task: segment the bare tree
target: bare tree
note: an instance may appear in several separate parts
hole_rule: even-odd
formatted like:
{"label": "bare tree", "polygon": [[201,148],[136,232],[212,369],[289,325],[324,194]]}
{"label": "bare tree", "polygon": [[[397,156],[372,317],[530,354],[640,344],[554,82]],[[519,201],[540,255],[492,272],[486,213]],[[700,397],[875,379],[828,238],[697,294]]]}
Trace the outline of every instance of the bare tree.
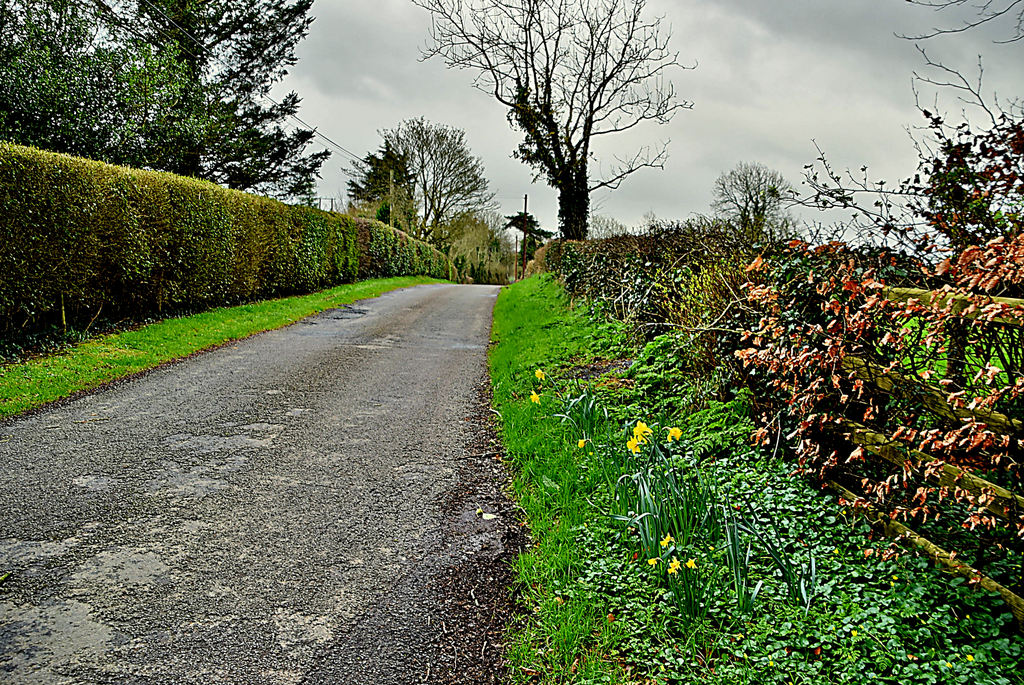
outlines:
{"label": "bare tree", "polygon": [[931,8],[936,11],[948,11],[965,7],[971,12],[971,16],[948,28],[936,28],[926,33],[916,36],[903,36],[913,39],[923,39],[945,34],[963,32],[990,23],[1007,22],[1011,24],[1011,33],[1009,37],[995,42],[1006,43],[1024,40],[1024,0],[906,0],[914,4]]}
{"label": "bare tree", "polygon": [[466,140],[465,131],[451,126],[433,123],[421,117],[404,121],[396,128],[382,133],[385,141],[401,153],[407,161],[413,178],[416,197],[422,212],[419,238],[441,246],[447,241],[444,228],[460,215],[494,209],[493,200],[494,194],[490,192],[481,159],[472,155]]}
{"label": "bare tree", "polygon": [[627,235],[631,233],[629,227],[612,217],[605,215],[592,213],[590,216],[588,234],[590,238],[597,239],[601,239]]}
{"label": "bare tree", "polygon": [[616,189],[627,176],[644,167],[663,168],[668,143],[639,149],[634,155],[617,159],[605,177],[592,181],[588,167],[593,157],[592,143],[597,137],[630,130],[644,122],[667,123],[679,109],[692,107],[692,103],[678,101],[668,75],[673,68],[685,68],[668,46],[671,33],[662,26],[662,18],[644,19],[645,0],[412,0],[432,14],[431,44],[424,52],[426,58],[441,56],[448,66],[480,71],[475,85],[508,108],[509,123],[522,131],[524,138],[515,153],[559,192],[559,213],[562,235],[572,239],[586,238],[590,193],[600,188]]}
{"label": "bare tree", "polygon": [[766,240],[771,241],[791,236],[794,232],[793,220],[786,211],[786,203],[794,198],[795,192],[790,183],[779,173],[759,163],[742,162],[731,171],[722,174],[715,180],[712,207],[719,215],[732,221],[747,240],[756,241]]}

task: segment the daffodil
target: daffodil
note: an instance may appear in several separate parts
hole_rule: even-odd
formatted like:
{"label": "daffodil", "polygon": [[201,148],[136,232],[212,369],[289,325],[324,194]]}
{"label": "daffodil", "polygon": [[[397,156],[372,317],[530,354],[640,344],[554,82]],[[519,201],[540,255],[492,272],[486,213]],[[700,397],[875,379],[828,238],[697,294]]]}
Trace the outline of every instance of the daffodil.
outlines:
{"label": "daffodil", "polygon": [[577,443],[578,448],[582,449],[583,448],[584,448],[588,440],[584,439],[579,439]]}
{"label": "daffodil", "polygon": [[681,564],[677,558],[673,557],[669,565],[668,570],[668,574],[677,574]]}
{"label": "daffodil", "polygon": [[657,565],[660,560],[659,558],[651,558],[646,562],[652,567]]}
{"label": "daffodil", "polygon": [[970,654],[969,653],[966,657],[967,661],[974,661],[974,656]]}
{"label": "daffodil", "polygon": [[540,403],[540,397],[535,391],[531,393],[530,398],[531,402],[538,404]]}
{"label": "daffodil", "polygon": [[643,422],[638,422],[633,431],[634,438],[640,443],[646,442],[648,436],[652,435],[653,431]]}
{"label": "daffodil", "polygon": [[852,637],[857,637],[858,635],[858,631],[854,629],[851,632]]}
{"label": "daffodil", "polygon": [[675,541],[671,534],[667,534],[660,542],[661,547],[664,548],[668,546],[671,543]]}
{"label": "daffodil", "polygon": [[672,427],[668,429],[668,441],[676,441],[680,440],[683,434],[680,428],[676,427]]}
{"label": "daffodil", "polygon": [[637,454],[640,450],[639,443],[636,438],[634,438],[627,441],[627,447],[632,453]]}
{"label": "daffodil", "polygon": [[538,380],[542,381],[545,380],[545,374],[541,369],[537,369],[535,372],[535,376]]}
{"label": "daffodil", "polygon": [[686,562],[686,567],[690,569],[695,569],[697,565],[696,564],[695,559],[691,559]]}
{"label": "daffodil", "polygon": [[947,661],[946,664],[947,668],[952,668],[952,663]]}

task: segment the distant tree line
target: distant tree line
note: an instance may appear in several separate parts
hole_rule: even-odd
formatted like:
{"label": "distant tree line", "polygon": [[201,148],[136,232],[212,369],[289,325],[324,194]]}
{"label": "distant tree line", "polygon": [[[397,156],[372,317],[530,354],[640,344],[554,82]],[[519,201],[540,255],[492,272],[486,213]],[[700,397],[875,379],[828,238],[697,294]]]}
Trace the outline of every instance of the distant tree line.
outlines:
{"label": "distant tree line", "polygon": [[445,252],[461,272],[475,282],[504,283],[509,279],[515,261],[514,246],[505,221],[498,212],[481,159],[472,153],[463,130],[449,125],[431,122],[421,117],[402,121],[394,128],[380,131],[382,142],[376,151],[370,152],[345,170],[350,179],[347,185],[350,213],[374,218],[397,227]]}
{"label": "distant tree line", "polygon": [[275,102],[268,99],[270,90],[296,61],[295,48],[310,28],[310,0],[0,0],[0,139],[118,164],[167,171],[213,181],[229,187],[288,199],[310,196],[328,152],[306,152],[315,133],[287,125],[299,109],[299,97],[292,92]]}

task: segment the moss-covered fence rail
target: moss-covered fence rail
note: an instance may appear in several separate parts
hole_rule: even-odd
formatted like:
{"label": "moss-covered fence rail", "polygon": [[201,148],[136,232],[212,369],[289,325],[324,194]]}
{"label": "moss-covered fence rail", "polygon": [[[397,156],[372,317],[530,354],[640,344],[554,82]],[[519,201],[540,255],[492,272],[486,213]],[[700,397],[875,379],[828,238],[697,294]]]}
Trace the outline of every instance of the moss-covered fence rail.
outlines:
{"label": "moss-covered fence rail", "polygon": [[[1024,496],[929,454],[855,422],[842,420],[836,424],[847,440],[873,455],[901,468],[907,476],[914,475],[944,488],[965,490],[976,497],[978,507],[1011,524],[1024,517]],[[970,422],[982,424],[1005,440],[1018,439],[1024,434],[1022,423],[988,407],[953,403],[942,391],[924,383],[917,377],[879,366],[856,356],[846,356],[842,362],[843,369],[873,391],[918,403],[940,419],[961,423]],[[1024,598],[977,570],[957,560],[956,553],[946,551],[915,531],[867,505],[862,496],[830,480],[828,486],[849,501],[862,504],[861,510],[868,519],[882,524],[885,533],[901,542],[916,546],[955,575],[967,578],[976,585],[1000,594],[1015,616],[1020,629],[1024,630]],[[950,292],[903,288],[888,288],[883,292],[888,299],[903,302],[913,299],[929,305],[949,307],[967,319],[983,317],[1010,326],[1024,325],[1019,316],[1001,316],[998,306],[1018,308],[1024,301],[1010,298],[988,298],[998,309],[991,312],[971,306],[967,298]]]}

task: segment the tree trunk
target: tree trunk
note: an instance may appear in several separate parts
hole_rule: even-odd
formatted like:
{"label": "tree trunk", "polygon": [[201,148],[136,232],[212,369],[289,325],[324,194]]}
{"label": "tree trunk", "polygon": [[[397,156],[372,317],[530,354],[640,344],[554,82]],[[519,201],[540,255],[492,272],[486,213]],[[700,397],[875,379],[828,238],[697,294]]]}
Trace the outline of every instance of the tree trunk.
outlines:
{"label": "tree trunk", "polygon": [[586,164],[584,163],[573,167],[566,172],[559,183],[559,215],[560,227],[563,238],[573,240],[583,240],[587,238],[588,225],[589,203],[588,177]]}

